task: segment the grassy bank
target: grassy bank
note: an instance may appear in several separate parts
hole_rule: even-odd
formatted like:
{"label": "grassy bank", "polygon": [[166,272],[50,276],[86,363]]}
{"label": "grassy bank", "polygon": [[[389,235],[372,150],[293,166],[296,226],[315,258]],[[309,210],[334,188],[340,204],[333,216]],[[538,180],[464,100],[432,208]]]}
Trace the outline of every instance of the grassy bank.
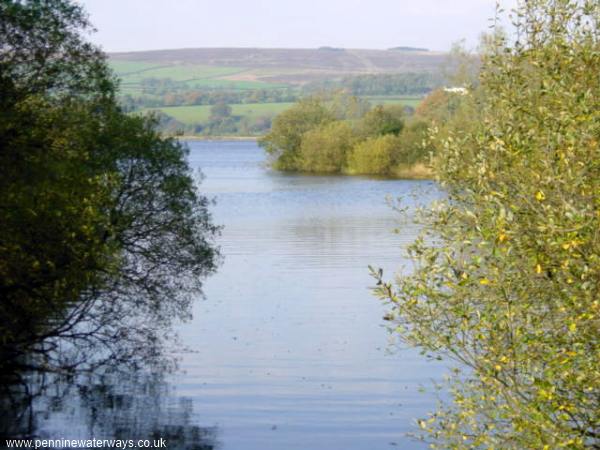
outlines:
{"label": "grassy bank", "polygon": [[[195,105],[191,106],[178,106],[154,108],[146,108],[142,112],[155,111],[159,111],[186,125],[192,125],[208,121],[210,117],[212,105]],[[280,103],[259,103],[231,104],[231,115],[236,116],[250,120],[255,120],[262,117],[267,118],[272,118],[294,105],[294,103],[288,102]],[[368,96],[364,98],[374,105],[380,104],[385,105],[392,105],[397,104],[414,108],[418,106],[423,99],[419,97],[387,96]]]}
{"label": "grassy bank", "polygon": [[[208,121],[210,117],[210,113],[212,105],[195,105],[193,106],[182,106],[166,107],[147,109],[143,111],[160,111],[169,116],[186,125],[191,125]],[[293,105],[293,103],[254,103],[250,104],[231,104],[231,115],[238,116],[253,120],[262,117],[273,117],[287,109]]]}

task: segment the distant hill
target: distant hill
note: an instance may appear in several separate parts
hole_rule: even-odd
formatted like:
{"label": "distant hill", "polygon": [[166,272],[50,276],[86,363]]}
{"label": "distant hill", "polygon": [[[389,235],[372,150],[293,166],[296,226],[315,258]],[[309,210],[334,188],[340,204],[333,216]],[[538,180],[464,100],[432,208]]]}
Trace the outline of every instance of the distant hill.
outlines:
{"label": "distant hill", "polygon": [[[440,66],[446,61],[446,55],[414,48],[398,48],[391,50],[348,49],[326,46],[315,49],[207,48],[142,51],[109,54],[109,63],[120,80],[120,93],[123,107],[132,112],[160,111],[161,127],[168,132],[184,129],[186,134],[217,135],[260,135],[269,129],[274,116],[305,95],[340,90],[359,96],[372,103],[398,103],[413,108],[426,93],[441,85]],[[212,106],[219,103],[231,104],[231,115],[220,118],[212,112]]]}
{"label": "distant hill", "polygon": [[208,66],[240,69],[234,74],[228,74],[225,79],[234,80],[257,80],[295,84],[314,80],[316,78],[354,74],[401,73],[416,72],[436,72],[445,59],[445,54],[411,47],[400,47],[390,50],[344,49],[329,47],[322,47],[318,49],[275,49],[253,48],[209,48],[158,50],[135,52],[113,53],[109,55],[110,59],[117,64],[126,62],[135,63],[142,63],[150,68],[176,66]]}

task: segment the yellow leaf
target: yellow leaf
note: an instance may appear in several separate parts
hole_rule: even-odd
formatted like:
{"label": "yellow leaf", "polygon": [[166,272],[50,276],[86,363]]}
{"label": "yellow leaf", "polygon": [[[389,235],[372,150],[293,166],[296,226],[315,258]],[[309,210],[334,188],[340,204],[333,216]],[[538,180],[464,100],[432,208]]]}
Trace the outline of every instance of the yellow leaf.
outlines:
{"label": "yellow leaf", "polygon": [[479,283],[482,285],[489,285],[490,283],[490,281],[486,278],[484,278],[479,281]]}
{"label": "yellow leaf", "polygon": [[540,264],[537,264],[535,270],[537,274],[541,274],[542,270],[542,268]]}
{"label": "yellow leaf", "polygon": [[545,195],[542,191],[538,191],[537,193],[536,191],[535,197],[537,200],[541,202],[542,201],[545,199]]}

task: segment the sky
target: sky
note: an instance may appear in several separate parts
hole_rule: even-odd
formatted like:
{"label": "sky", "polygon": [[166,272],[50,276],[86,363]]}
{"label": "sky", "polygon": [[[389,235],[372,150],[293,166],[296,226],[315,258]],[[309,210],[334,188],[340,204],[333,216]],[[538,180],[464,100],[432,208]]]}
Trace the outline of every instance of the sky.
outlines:
{"label": "sky", "polygon": [[[494,14],[496,0],[77,0],[89,13],[91,21],[98,31],[91,36],[91,40],[108,52],[182,48],[209,47],[315,48],[322,46],[382,49],[399,46],[411,46],[443,51],[448,50],[453,42],[465,39],[468,47],[474,47],[481,32],[486,31]],[[501,4],[509,10],[517,0],[502,0]]]}

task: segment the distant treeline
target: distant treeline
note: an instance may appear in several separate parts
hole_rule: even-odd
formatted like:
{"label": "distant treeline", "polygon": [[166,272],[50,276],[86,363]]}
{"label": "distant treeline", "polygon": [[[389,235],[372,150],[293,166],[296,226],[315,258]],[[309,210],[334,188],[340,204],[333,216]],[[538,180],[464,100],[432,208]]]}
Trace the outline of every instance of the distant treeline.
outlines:
{"label": "distant treeline", "polygon": [[138,94],[127,94],[121,96],[121,101],[125,109],[132,111],[145,108],[153,108],[171,106],[211,105],[223,103],[233,104],[250,103],[261,103],[294,102],[307,95],[323,91],[343,90],[352,95],[424,95],[442,85],[442,77],[436,74],[428,73],[403,73],[401,74],[381,74],[348,76],[338,79],[313,81],[300,87],[236,90],[226,90],[222,88],[208,87],[201,89],[190,89],[185,83],[167,79],[148,78],[141,81],[142,91]]}
{"label": "distant treeline", "polygon": [[222,104],[284,103],[297,101],[300,95],[297,89],[288,88],[278,89],[236,90],[222,90],[214,89],[196,90],[190,90],[181,92],[175,91],[168,91],[163,94],[147,94],[135,95],[127,94],[121,96],[121,102],[124,108],[130,111],[146,108],[151,108],[177,106],[211,105]]}
{"label": "distant treeline", "polygon": [[328,80],[313,82],[306,85],[303,89],[306,92],[313,92],[323,90],[337,90],[342,89],[353,95],[425,95],[443,84],[443,79],[441,75],[430,73],[403,73],[401,74],[376,74],[352,76],[345,77],[340,80]]}
{"label": "distant treeline", "polygon": [[259,136],[269,131],[272,123],[272,116],[267,115],[255,117],[246,117],[239,115],[232,114],[231,107],[227,104],[216,104],[211,107],[211,114],[207,120],[191,124],[186,124],[160,111],[154,111],[153,113],[157,119],[159,128],[165,135],[179,135],[177,134],[204,136]]}

